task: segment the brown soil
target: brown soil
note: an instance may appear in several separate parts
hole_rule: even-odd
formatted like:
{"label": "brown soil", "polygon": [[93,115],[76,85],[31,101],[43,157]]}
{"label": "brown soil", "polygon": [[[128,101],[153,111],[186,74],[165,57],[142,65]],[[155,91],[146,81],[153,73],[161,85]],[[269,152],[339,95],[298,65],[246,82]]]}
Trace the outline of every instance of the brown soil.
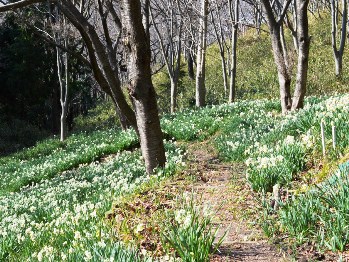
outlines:
{"label": "brown soil", "polygon": [[198,194],[198,201],[210,206],[215,210],[215,222],[219,228],[217,235],[217,239],[226,234],[224,239],[217,253],[212,257],[211,261],[267,261],[271,262],[276,261],[290,261],[291,259],[284,255],[274,246],[268,243],[261,231],[257,226],[253,218],[257,213],[256,208],[256,204],[251,191],[246,184],[244,173],[244,166],[240,164],[225,164],[220,162],[214,149],[208,142],[190,145],[188,150],[190,166],[187,172],[196,176],[198,181],[193,183],[192,190]]}

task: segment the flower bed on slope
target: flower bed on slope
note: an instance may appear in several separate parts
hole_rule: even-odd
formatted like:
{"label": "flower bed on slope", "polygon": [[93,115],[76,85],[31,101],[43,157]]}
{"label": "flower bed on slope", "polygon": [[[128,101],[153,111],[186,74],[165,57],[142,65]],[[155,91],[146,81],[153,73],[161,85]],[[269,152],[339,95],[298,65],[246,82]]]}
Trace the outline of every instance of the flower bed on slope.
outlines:
{"label": "flower bed on slope", "polygon": [[71,171],[66,172],[52,179],[44,180],[34,185],[23,188],[17,192],[8,193],[0,197],[0,261],[59,261],[63,260],[76,261],[102,261],[106,259],[114,259],[114,261],[136,261],[140,258],[135,252],[126,250],[113,236],[113,232],[107,222],[103,219],[105,212],[109,210],[114,199],[120,195],[136,190],[139,186],[150,181],[160,179],[165,176],[174,173],[183,163],[183,156],[182,151],[178,149],[172,144],[166,144],[168,161],[165,169],[152,176],[146,175],[142,158],[138,152],[133,153],[125,151],[109,158],[103,163],[94,162]]}
{"label": "flower bed on slope", "polygon": [[21,187],[26,186],[32,183],[36,183],[46,179],[51,178],[64,171],[77,167],[82,164],[90,163],[100,158],[105,155],[116,153],[125,149],[129,148],[137,143],[137,138],[134,131],[121,132],[118,130],[111,129],[102,131],[96,131],[91,134],[82,133],[77,135],[72,135],[65,143],[60,143],[55,140],[50,140],[42,146],[41,144],[20,154],[15,154],[11,157],[7,157],[0,160],[0,195],[9,192],[18,191]]}

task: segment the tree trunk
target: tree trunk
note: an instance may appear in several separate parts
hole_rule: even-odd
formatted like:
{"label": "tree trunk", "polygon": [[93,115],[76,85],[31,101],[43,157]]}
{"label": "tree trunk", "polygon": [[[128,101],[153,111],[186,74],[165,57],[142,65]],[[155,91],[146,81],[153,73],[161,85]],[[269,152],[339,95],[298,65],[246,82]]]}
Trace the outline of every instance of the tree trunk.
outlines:
{"label": "tree trunk", "polygon": [[285,114],[290,110],[292,105],[291,92],[291,76],[286,64],[286,60],[283,53],[280,36],[280,27],[277,26],[273,28],[270,33],[271,35],[273,49],[274,59],[277,67],[279,82],[280,98],[282,110],[282,113]]}
{"label": "tree trunk", "polygon": [[224,95],[225,99],[227,97],[228,87],[228,79],[227,64],[224,52],[223,51],[223,55],[221,52],[221,59],[222,69],[222,73],[224,89]]}
{"label": "tree trunk", "polygon": [[146,34],[142,24],[141,7],[139,0],[122,0],[122,11],[124,31],[124,43],[129,54],[129,93],[134,106],[139,134],[142,154],[145,160],[146,170],[150,175],[157,166],[164,167],[166,160],[162,132],[161,130],[156,99],[156,94],[152,83],[150,63],[151,59],[150,44],[147,40]]}
{"label": "tree trunk", "polygon": [[60,120],[60,140],[61,142],[65,141],[67,134],[67,110],[66,105],[62,105],[62,108]]}
{"label": "tree trunk", "polygon": [[135,113],[133,111],[126,101],[126,100],[121,89],[120,79],[116,73],[117,67],[111,65],[108,55],[108,51],[100,40],[96,31],[92,25],[88,21],[76,8],[72,2],[64,0],[58,3],[63,13],[77,29],[80,33],[86,45],[92,70],[96,80],[102,89],[104,91],[112,97],[112,99],[117,106],[117,111],[121,117],[128,120],[126,122],[120,121],[122,126],[126,127],[131,125],[133,127],[137,130],[137,126]]}
{"label": "tree trunk", "polygon": [[170,81],[171,79],[171,102],[170,100],[171,106],[171,113],[174,113],[176,109],[177,105],[177,87],[178,81],[175,81],[177,80],[171,78]]}
{"label": "tree trunk", "polygon": [[277,67],[279,82],[280,99],[281,101],[282,113],[285,114],[291,109],[292,105],[291,92],[290,88],[291,82],[291,75],[289,69],[287,65],[287,54],[283,52],[287,51],[282,47],[281,30],[281,26],[283,22],[287,9],[291,2],[291,0],[286,1],[278,18],[278,20],[276,20],[273,9],[270,4],[269,0],[260,0],[264,8],[270,32],[270,36],[272,44],[272,49],[275,63]]}
{"label": "tree trunk", "polygon": [[[57,72],[59,81],[60,89],[60,103],[61,107],[60,126],[60,141],[62,142],[66,139],[67,133],[67,121],[68,101],[68,93],[69,83],[68,79],[69,75],[68,68],[68,55],[66,52],[64,55],[64,59],[62,59],[62,56],[60,48],[56,47],[57,65]],[[64,40],[64,45],[67,46],[67,40]],[[57,36],[56,41],[60,41],[60,40]],[[64,73],[63,71],[64,68]]]}
{"label": "tree trunk", "polygon": [[[229,89],[229,103],[233,103],[235,101],[236,91],[236,75],[237,67],[236,69],[237,63],[237,49],[238,31],[239,11],[239,0],[235,0],[234,12],[234,16],[233,13],[232,8],[230,5],[230,10],[231,16],[236,21],[232,21],[233,24],[232,29],[231,47],[232,51],[231,60],[231,75]],[[231,4],[230,2],[229,0],[229,4]]]}
{"label": "tree trunk", "polygon": [[199,107],[205,106],[206,89],[205,84],[205,68],[206,60],[207,28],[207,22],[208,4],[208,0],[201,0],[201,12],[200,17],[199,34],[199,38],[197,54],[197,62],[196,85],[196,106]]}
{"label": "tree trunk", "polygon": [[[194,61],[191,48],[190,49],[189,51],[188,49],[187,56],[187,60],[188,74],[189,78],[193,80],[195,76],[194,73]],[[192,45],[192,41],[189,41],[189,47],[193,46]]]}
{"label": "tree trunk", "polygon": [[308,17],[307,12],[308,8],[309,0],[297,0],[298,26],[299,26],[297,31],[299,47],[298,61],[296,81],[296,85],[292,105],[292,111],[303,107],[304,102],[304,98],[306,91],[307,78],[308,70],[309,52],[310,46],[310,39],[308,29]]}
{"label": "tree trunk", "polygon": [[340,76],[342,72],[342,61],[343,56],[338,53],[339,54],[334,54],[335,62],[335,72],[336,76]]}
{"label": "tree trunk", "polygon": [[331,5],[332,27],[332,47],[335,63],[335,73],[337,77],[341,75],[342,73],[342,62],[343,58],[346,39],[347,29],[348,10],[347,9],[348,3],[347,5],[347,0],[342,0],[342,15],[341,36],[339,49],[337,49],[337,31],[338,27],[337,22],[337,14],[339,10],[339,4],[336,5],[336,1],[340,1],[338,0],[331,0]]}
{"label": "tree trunk", "polygon": [[[60,100],[60,86],[58,82],[55,80],[57,80],[55,76],[54,79],[54,81],[52,81],[53,90],[52,95],[51,116],[52,120],[52,133],[57,134],[59,134],[60,130]],[[54,67],[54,71],[57,72],[57,63],[55,63]]]}

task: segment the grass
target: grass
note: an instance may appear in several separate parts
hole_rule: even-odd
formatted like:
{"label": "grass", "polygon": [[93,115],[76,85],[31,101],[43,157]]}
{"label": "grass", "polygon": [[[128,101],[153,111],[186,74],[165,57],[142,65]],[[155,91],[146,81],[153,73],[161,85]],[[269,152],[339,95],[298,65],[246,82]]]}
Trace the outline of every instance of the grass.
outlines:
{"label": "grass", "polygon": [[299,243],[303,243],[306,241],[312,241],[319,249],[328,249],[332,251],[339,251],[343,252],[347,249],[349,242],[349,221],[348,217],[349,207],[349,185],[348,174],[349,170],[348,163],[341,165],[335,174],[319,185],[315,185],[312,189],[303,194],[297,196],[293,200],[283,204],[279,212],[280,226],[280,230],[289,234]]}
{"label": "grass", "polygon": [[[267,33],[262,31],[258,36],[255,29],[251,29],[240,35],[238,40],[237,59],[237,73],[236,94],[238,100],[253,100],[265,98],[272,99],[278,99],[278,80],[276,68],[272,54],[270,38]],[[321,13],[321,19],[311,15],[309,21],[309,32],[312,37],[310,48],[307,94],[311,96],[331,95],[337,92],[348,92],[349,80],[347,72],[349,63],[347,62],[348,56],[344,56],[343,65],[343,76],[339,78],[335,76],[335,65],[332,52],[331,39],[331,18],[329,14]],[[206,79],[205,83],[207,90],[207,105],[215,105],[226,103],[228,99],[224,92],[221,62],[218,45],[213,43],[207,48],[206,66]],[[183,110],[190,108],[194,108],[195,102],[195,82],[187,74],[186,63],[183,58],[178,89],[178,109]],[[153,76],[154,85],[159,96],[159,104],[161,112],[169,112],[170,108],[170,82],[165,69]],[[292,87],[294,87],[295,79],[295,71],[297,67],[297,55],[294,49],[291,36],[286,29],[286,40],[290,57],[290,64],[293,69],[293,78]]]}

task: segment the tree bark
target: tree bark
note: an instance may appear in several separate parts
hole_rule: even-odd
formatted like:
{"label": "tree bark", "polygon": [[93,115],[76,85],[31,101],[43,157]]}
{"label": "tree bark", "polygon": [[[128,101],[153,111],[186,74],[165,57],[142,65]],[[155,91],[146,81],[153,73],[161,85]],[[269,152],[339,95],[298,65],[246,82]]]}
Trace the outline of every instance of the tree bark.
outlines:
{"label": "tree bark", "polygon": [[339,10],[339,4],[336,5],[336,1],[340,1],[338,0],[331,0],[331,5],[332,27],[332,47],[335,63],[335,73],[337,77],[341,75],[342,73],[342,64],[343,58],[346,39],[347,30],[348,10],[347,11],[348,5],[347,0],[342,0],[342,15],[341,32],[341,36],[339,48],[338,50],[337,45],[337,31],[338,27],[337,22],[337,14]]}
{"label": "tree bark", "polygon": [[142,154],[145,160],[146,170],[150,175],[157,166],[164,167],[166,160],[162,132],[161,130],[156,99],[156,94],[152,83],[150,63],[151,59],[150,44],[147,40],[146,34],[142,24],[141,7],[139,0],[122,0],[122,11],[124,31],[124,43],[129,55],[129,94],[133,103],[136,114],[137,125],[138,127]]}
{"label": "tree bark", "polygon": [[236,86],[237,56],[237,49],[238,31],[239,11],[239,0],[235,0],[234,7],[234,15],[231,5],[230,1],[229,0],[230,8],[230,12],[232,20],[232,30],[231,47],[232,51],[231,56],[231,70],[230,68],[231,75],[229,89],[229,103],[233,103],[235,101],[236,91]]}
{"label": "tree bark", "polygon": [[[57,62],[57,72],[59,81],[60,89],[60,103],[61,107],[60,124],[60,141],[62,142],[66,139],[67,135],[67,120],[68,106],[69,102],[68,100],[69,86],[69,82],[68,77],[69,79],[68,64],[68,55],[66,52],[64,55],[64,63],[62,60],[62,56],[61,51],[57,46],[56,50]],[[66,38],[64,41],[64,45],[67,46]],[[64,68],[64,73],[63,71]]]}
{"label": "tree bark", "polygon": [[205,100],[206,96],[205,77],[206,52],[207,38],[207,24],[208,4],[208,0],[201,0],[201,10],[200,17],[199,34],[199,38],[197,54],[197,62],[196,85],[196,106],[199,107],[205,106],[206,101]]}
{"label": "tree bark", "polygon": [[189,40],[188,45],[190,48],[187,53],[187,63],[188,71],[188,75],[190,79],[194,80],[195,77],[194,72],[194,60],[192,52],[192,41]]}
{"label": "tree bark", "polygon": [[273,50],[274,59],[277,67],[279,83],[280,99],[282,109],[282,113],[285,114],[291,109],[292,102],[291,95],[291,76],[286,64],[284,55],[282,50],[280,35],[280,27],[278,26],[272,29],[270,33],[271,35]]}
{"label": "tree bark", "polygon": [[[177,88],[178,86],[181,57],[182,45],[181,47],[182,28],[183,24],[181,18],[177,18],[174,8],[175,8],[174,4],[169,6],[170,10],[170,17],[164,18],[170,22],[168,23],[164,21],[162,26],[166,25],[168,27],[166,29],[170,32],[168,37],[169,49],[166,53],[165,47],[164,40],[158,28],[157,23],[154,18],[152,9],[150,9],[150,16],[152,19],[153,27],[158,39],[162,56],[163,56],[170,80],[170,109],[171,113],[174,113],[177,107]],[[162,13],[166,13],[165,9]],[[160,8],[160,6],[157,7]]]}
{"label": "tree bark", "polygon": [[171,96],[170,107],[172,108],[170,108],[172,115],[175,111],[177,106],[177,84],[178,82],[173,79],[170,79],[171,85]]}
{"label": "tree bark", "polygon": [[307,81],[308,67],[309,57],[310,41],[308,25],[308,16],[307,12],[308,8],[309,0],[297,0],[297,9],[298,17],[297,15],[298,23],[297,21],[298,26],[297,35],[299,45],[298,60],[296,81],[296,85],[292,105],[292,111],[303,107],[304,102],[304,98],[306,91]]}
{"label": "tree bark", "polygon": [[282,46],[281,31],[281,26],[286,13],[288,7],[292,0],[288,0],[285,2],[281,12],[279,16],[277,21],[274,15],[274,12],[269,1],[270,0],[262,0],[261,2],[265,11],[266,16],[270,32],[270,36],[272,44],[272,49],[275,63],[277,67],[279,81],[280,101],[281,101],[282,113],[285,114],[291,109],[292,105],[291,92],[290,88],[291,82],[291,74],[287,65],[287,54],[284,53],[285,49],[284,50]]}
{"label": "tree bark", "polygon": [[66,0],[62,0],[59,4],[61,9],[64,14],[79,31],[85,43],[87,48],[92,70],[97,81],[102,89],[111,96],[114,102],[117,106],[116,110],[119,116],[120,122],[123,128],[127,128],[132,125],[137,132],[137,126],[135,114],[129,105],[128,105],[121,89],[121,84],[118,75],[117,66],[111,64],[110,58],[111,57],[99,38],[97,33],[94,28],[72,3]]}

